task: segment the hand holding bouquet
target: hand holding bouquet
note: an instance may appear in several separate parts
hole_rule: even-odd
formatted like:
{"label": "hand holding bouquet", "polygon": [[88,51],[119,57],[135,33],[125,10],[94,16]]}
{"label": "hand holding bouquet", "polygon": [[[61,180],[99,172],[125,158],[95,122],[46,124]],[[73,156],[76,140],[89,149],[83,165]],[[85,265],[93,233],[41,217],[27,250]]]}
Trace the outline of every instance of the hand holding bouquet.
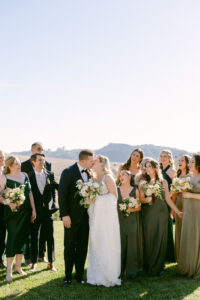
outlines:
{"label": "hand holding bouquet", "polygon": [[192,187],[191,185],[191,181],[190,177],[187,177],[183,178],[174,178],[171,186],[173,192],[176,193],[180,193],[188,191],[190,191]]}
{"label": "hand holding bouquet", "polygon": [[156,181],[152,183],[151,184],[145,181],[144,184],[144,193],[145,197],[151,197],[152,199],[152,201],[148,203],[150,204],[148,205],[152,205],[152,203],[155,203],[155,198],[157,198],[161,200],[163,200],[161,188],[161,183],[157,181]]}
{"label": "hand holding bouquet", "polygon": [[133,213],[133,210],[138,208],[140,207],[140,203],[139,200],[134,198],[135,197],[131,197],[129,198],[122,198],[122,203],[119,203],[119,207],[120,211],[122,211],[123,212],[125,216],[129,216],[132,211]]}
{"label": "hand holding bouquet", "polygon": [[5,198],[4,203],[5,205],[9,205],[12,211],[16,212],[23,203],[24,203],[25,197],[24,193],[25,185],[20,185],[19,187],[11,188],[7,188],[4,190],[3,197]]}
{"label": "hand holding bouquet", "polygon": [[76,186],[78,190],[78,194],[81,196],[80,205],[86,207],[84,208],[89,208],[90,204],[95,202],[97,196],[100,195],[101,188],[101,184],[90,179],[89,180],[88,182],[84,182],[81,179],[77,181]]}

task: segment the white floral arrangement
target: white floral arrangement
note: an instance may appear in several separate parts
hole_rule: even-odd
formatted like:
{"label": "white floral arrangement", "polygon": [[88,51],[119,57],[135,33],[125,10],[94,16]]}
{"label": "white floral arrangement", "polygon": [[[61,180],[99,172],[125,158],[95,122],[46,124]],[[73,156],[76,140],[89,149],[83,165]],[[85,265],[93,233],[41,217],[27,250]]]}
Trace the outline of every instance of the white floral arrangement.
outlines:
{"label": "white floral arrangement", "polygon": [[178,178],[174,178],[172,182],[171,188],[173,192],[178,193],[187,192],[185,191],[190,191],[192,187],[191,182],[191,181],[190,177],[180,178],[176,177]]}
{"label": "white floral arrangement", "polygon": [[154,181],[153,183],[149,183],[146,181],[145,180],[143,185],[144,187],[144,193],[145,197],[152,197],[152,201],[148,204],[151,205],[155,202],[155,198],[159,198],[160,200],[164,200],[162,195],[161,184],[159,181]]}
{"label": "white floral arrangement", "polygon": [[10,204],[11,203],[16,204],[16,208],[12,209],[12,211],[16,212],[23,203],[24,203],[25,197],[24,193],[25,185],[20,185],[19,187],[11,188],[6,188],[3,193],[3,197],[5,198],[4,203],[6,205]]}
{"label": "white floral arrangement", "polygon": [[140,207],[141,204],[140,203],[139,199],[133,198],[135,197],[131,197],[129,198],[122,198],[122,203],[119,203],[119,207],[120,211],[121,211],[125,214],[124,215],[128,217],[132,211],[132,209],[136,209]]}
{"label": "white floral arrangement", "polygon": [[94,179],[89,179],[89,181],[88,182],[84,182],[84,181],[80,179],[76,182],[76,186],[78,190],[78,194],[81,196],[80,205],[86,207],[84,208],[89,208],[90,204],[94,203],[95,202],[98,195],[100,195],[102,184],[99,183],[95,181],[92,180]]}

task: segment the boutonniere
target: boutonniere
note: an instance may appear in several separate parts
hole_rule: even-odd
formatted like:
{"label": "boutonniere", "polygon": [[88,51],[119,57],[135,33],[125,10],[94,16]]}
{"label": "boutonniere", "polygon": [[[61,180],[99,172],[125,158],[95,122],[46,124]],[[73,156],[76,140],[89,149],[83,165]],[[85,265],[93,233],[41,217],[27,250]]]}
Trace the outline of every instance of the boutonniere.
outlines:
{"label": "boutonniere", "polygon": [[48,177],[46,181],[48,185],[49,183],[50,185],[50,179]]}
{"label": "boutonniere", "polygon": [[91,177],[93,177],[93,174],[91,170],[89,168],[88,171],[88,175]]}

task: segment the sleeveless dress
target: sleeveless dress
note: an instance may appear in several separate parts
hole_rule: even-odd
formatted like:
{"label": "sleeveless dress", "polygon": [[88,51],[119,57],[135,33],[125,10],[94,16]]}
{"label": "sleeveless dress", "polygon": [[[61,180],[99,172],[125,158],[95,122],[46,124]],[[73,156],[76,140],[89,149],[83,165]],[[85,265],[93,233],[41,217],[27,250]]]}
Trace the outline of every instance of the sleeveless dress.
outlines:
{"label": "sleeveless dress", "polygon": [[[175,262],[174,242],[173,235],[173,221],[170,216],[171,209],[169,205],[167,203],[168,211],[168,235],[167,248],[166,257],[166,261],[171,262]],[[170,165],[168,165],[165,169],[161,168],[162,170],[163,177],[168,183],[168,187],[170,192],[172,181],[172,180],[166,172],[170,167]]]}
{"label": "sleeveless dress", "polygon": [[[140,211],[136,212],[132,212],[128,217],[124,216],[123,212],[119,208],[119,204],[122,203],[122,196],[119,187],[118,190],[118,210],[120,226],[121,242],[121,278],[123,278],[125,272],[126,278],[134,279],[141,268],[141,257],[143,257],[143,253],[139,252],[141,251],[140,247],[141,237],[142,232],[140,231],[141,225]],[[135,186],[130,193],[130,197],[136,198],[136,192],[137,186]]]}
{"label": "sleeveless dress", "polygon": [[[180,244],[179,258],[177,272],[182,275],[186,275],[189,277],[200,278],[200,200],[192,198],[184,198],[184,213],[182,221],[181,239]],[[200,179],[196,182],[192,182],[191,178],[192,189],[191,193],[196,193],[200,194]]]}
{"label": "sleeveless dress", "polygon": [[[182,226],[182,219],[177,216],[177,214],[175,214],[175,252],[177,263],[179,259],[180,243],[181,234]],[[178,193],[176,200],[176,203],[175,203],[178,209],[181,211],[183,210],[183,205],[182,193]],[[190,175],[188,175],[179,178],[185,178],[189,176]]]}
{"label": "sleeveless dress", "polygon": [[167,205],[164,199],[164,188],[162,188],[163,199],[157,198],[156,197],[155,202],[151,206],[147,203],[142,205],[142,220],[143,224],[144,246],[144,268],[150,276],[159,276],[163,272],[166,254],[167,245],[168,229],[168,212]]}
{"label": "sleeveless dress", "polygon": [[[17,212],[12,212],[9,206],[5,205],[4,210],[4,218],[5,224],[7,231],[7,235],[6,256],[8,257],[12,257],[16,255],[16,254],[20,254],[24,253],[25,249],[25,244],[27,240],[29,233],[30,223],[31,209],[29,195],[31,188],[30,183],[28,177],[25,177],[24,183],[25,187],[24,193],[25,197],[24,203],[20,206]],[[7,178],[6,187],[11,188],[19,187],[22,184],[12,179]]]}
{"label": "sleeveless dress", "polygon": [[119,279],[121,268],[121,254],[120,233],[118,216],[117,205],[117,199],[113,194],[109,193],[107,189],[106,184],[102,180],[103,187],[100,195],[96,199],[95,203],[91,204],[88,210],[89,218],[89,252],[88,257],[87,280],[88,283],[94,285],[102,285],[108,287],[117,285],[121,285],[121,280]]}

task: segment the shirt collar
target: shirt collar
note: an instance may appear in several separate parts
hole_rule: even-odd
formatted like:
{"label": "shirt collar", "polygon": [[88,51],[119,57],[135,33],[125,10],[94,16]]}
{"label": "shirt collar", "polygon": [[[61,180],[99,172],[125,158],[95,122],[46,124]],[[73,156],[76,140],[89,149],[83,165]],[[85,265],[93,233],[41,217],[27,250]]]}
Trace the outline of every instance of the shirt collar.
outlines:
{"label": "shirt collar", "polygon": [[40,175],[44,174],[44,170],[42,168],[41,172],[37,172],[34,167],[35,174],[37,175],[42,174]]}
{"label": "shirt collar", "polygon": [[84,169],[77,161],[77,165],[78,167],[80,172]]}

